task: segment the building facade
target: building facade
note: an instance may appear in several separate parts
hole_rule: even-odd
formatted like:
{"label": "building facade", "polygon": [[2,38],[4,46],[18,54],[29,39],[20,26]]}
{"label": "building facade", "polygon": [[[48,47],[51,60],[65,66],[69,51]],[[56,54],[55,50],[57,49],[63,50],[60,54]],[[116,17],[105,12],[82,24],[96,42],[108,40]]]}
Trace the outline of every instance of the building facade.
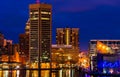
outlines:
{"label": "building facade", "polygon": [[77,49],[75,48],[79,48],[79,28],[57,28],[56,37],[57,46],[58,45],[72,45],[73,47],[73,48]]}
{"label": "building facade", "polygon": [[0,47],[3,47],[4,41],[4,34],[0,33]]}
{"label": "building facade", "polygon": [[51,35],[52,19],[52,6],[48,4],[42,4],[38,3],[36,4],[30,4],[29,8],[30,12],[29,10],[30,26],[30,32],[29,37],[30,35],[29,42],[29,46],[30,50],[29,48],[30,61],[33,62],[38,61],[40,57],[40,61],[43,62],[50,62],[51,52]]}
{"label": "building facade", "polygon": [[29,18],[26,24],[25,30],[25,34],[29,34],[30,30],[30,20]]}
{"label": "building facade", "polygon": [[26,56],[27,60],[29,57],[29,34],[20,34],[19,37],[19,42],[20,52],[19,50],[20,55],[22,55]]}
{"label": "building facade", "polygon": [[29,40],[30,26],[30,19],[28,19],[28,20],[25,27],[25,33],[19,35],[19,45],[20,49],[19,53],[21,56],[25,56],[26,57],[26,61],[30,60],[29,59]]}
{"label": "building facade", "polygon": [[79,49],[74,49],[73,50],[72,45],[52,45],[52,63],[53,65],[51,66],[55,66],[56,64],[56,67],[67,67],[71,64],[73,64],[73,65],[77,63],[78,62],[79,54]]}
{"label": "building facade", "polygon": [[[91,59],[90,64],[90,68],[92,71],[95,70],[97,71],[98,69],[98,56],[99,58],[98,54],[105,55],[109,55],[113,54],[118,55],[120,54],[120,40],[96,40],[90,40],[89,45],[89,49],[90,61]],[[111,51],[109,52],[113,52],[111,53],[101,53],[104,49],[105,52]],[[98,45],[98,41],[101,43]],[[100,50],[99,50],[98,46],[101,48]],[[108,51],[105,51],[105,49],[107,49],[106,50]]]}
{"label": "building facade", "polygon": [[97,51],[97,41],[98,41],[109,47],[112,51],[112,52],[116,53],[120,53],[120,40],[90,40],[89,46],[90,54],[93,55],[93,54],[96,55]]}

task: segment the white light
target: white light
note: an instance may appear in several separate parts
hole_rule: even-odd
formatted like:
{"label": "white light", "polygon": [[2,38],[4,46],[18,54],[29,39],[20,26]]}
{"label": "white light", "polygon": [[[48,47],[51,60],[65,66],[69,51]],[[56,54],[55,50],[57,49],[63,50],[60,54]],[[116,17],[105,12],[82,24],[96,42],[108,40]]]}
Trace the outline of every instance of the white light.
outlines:
{"label": "white light", "polygon": [[3,77],[8,77],[8,73],[10,73],[8,71],[4,71],[4,73]]}
{"label": "white light", "polygon": [[112,73],[114,72],[113,69],[110,69],[109,72]]}
{"label": "white light", "polygon": [[18,68],[20,68],[20,66],[16,66],[16,70]]}
{"label": "white light", "polygon": [[19,69],[18,71],[17,69],[17,75],[16,73],[17,76],[15,77],[19,77],[20,73]]}

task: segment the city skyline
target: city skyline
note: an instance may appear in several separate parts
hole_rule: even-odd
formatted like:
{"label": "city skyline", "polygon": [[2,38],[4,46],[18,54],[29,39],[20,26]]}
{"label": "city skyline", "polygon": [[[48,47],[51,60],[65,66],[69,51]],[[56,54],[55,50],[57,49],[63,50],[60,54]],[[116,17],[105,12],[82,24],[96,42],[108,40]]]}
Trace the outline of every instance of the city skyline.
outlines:
{"label": "city skyline", "polygon": [[[67,1],[63,1],[59,0],[49,1],[50,0],[43,1],[41,0],[41,2],[45,2],[53,5],[53,9],[52,13],[53,13],[52,19],[53,17],[52,25],[53,29],[52,27],[53,34],[52,35],[53,40],[52,43],[55,43],[56,29],[57,28],[64,28],[68,26],[68,27],[73,28],[80,28],[80,47],[83,51],[85,49],[87,50],[89,40],[94,39],[120,39],[120,33],[119,28],[120,22],[119,24],[120,18],[120,2],[119,0],[103,1],[105,0],[91,1],[78,1],[80,0],[72,1],[74,0]],[[28,19],[28,17],[29,9],[28,11],[29,4],[35,3],[35,0],[31,0],[27,1],[22,0],[18,2],[14,0],[12,1],[6,0],[6,1],[2,1],[0,6],[5,8],[3,8],[2,7],[0,15],[1,13],[0,23],[1,21],[0,31],[5,35],[7,39],[11,39],[14,40],[14,43],[18,43],[19,34],[22,33],[24,33],[24,29],[26,25],[25,25]],[[5,2],[7,1],[7,3]]]}
{"label": "city skyline", "polygon": [[0,77],[89,77],[98,77],[102,76],[109,77],[109,76],[118,77],[120,76],[120,31],[120,4],[120,0],[105,0],[107,1],[101,0],[74,0],[65,1],[57,0],[31,0],[27,1],[21,0],[19,3],[15,0],[5,3],[2,0],[0,16],[1,14],[0,21],[2,26],[0,26]]}

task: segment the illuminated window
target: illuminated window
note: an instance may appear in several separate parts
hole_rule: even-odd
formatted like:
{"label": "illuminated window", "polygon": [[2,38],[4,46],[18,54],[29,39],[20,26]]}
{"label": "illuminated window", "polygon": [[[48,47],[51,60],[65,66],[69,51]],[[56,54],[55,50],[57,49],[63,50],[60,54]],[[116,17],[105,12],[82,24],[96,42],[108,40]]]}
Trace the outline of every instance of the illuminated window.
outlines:
{"label": "illuminated window", "polygon": [[36,17],[32,18],[30,19],[32,20],[38,20],[38,18],[34,18]]}
{"label": "illuminated window", "polygon": [[33,47],[30,47],[30,49],[33,49]]}
{"label": "illuminated window", "polygon": [[43,57],[44,59],[48,59],[48,57]]}
{"label": "illuminated window", "polygon": [[29,13],[32,14],[32,12]]}
{"label": "illuminated window", "polygon": [[34,14],[38,14],[38,12],[34,12]]}
{"label": "illuminated window", "polygon": [[35,41],[37,39],[31,39],[31,41]]}
{"label": "illuminated window", "polygon": [[43,12],[42,10],[41,14],[52,14],[49,12]]}
{"label": "illuminated window", "polygon": [[41,20],[50,20],[50,18],[43,18],[42,16]]}

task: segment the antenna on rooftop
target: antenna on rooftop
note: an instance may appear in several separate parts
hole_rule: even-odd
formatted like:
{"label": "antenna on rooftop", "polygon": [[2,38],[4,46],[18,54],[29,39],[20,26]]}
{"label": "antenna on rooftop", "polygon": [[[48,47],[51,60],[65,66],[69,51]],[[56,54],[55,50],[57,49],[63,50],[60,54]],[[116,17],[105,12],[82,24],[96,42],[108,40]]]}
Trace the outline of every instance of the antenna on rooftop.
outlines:
{"label": "antenna on rooftop", "polygon": [[36,3],[40,3],[40,0],[36,0]]}

